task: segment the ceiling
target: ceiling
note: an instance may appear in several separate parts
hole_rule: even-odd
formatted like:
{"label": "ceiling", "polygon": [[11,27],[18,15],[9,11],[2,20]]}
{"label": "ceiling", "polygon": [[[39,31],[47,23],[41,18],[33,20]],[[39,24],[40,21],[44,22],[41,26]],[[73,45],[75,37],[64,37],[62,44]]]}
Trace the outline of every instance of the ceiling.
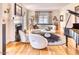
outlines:
{"label": "ceiling", "polygon": [[50,10],[54,10],[62,8],[67,5],[71,3],[24,3],[23,5],[28,9],[36,11],[37,10],[45,10],[43,11],[47,10],[46,11]]}

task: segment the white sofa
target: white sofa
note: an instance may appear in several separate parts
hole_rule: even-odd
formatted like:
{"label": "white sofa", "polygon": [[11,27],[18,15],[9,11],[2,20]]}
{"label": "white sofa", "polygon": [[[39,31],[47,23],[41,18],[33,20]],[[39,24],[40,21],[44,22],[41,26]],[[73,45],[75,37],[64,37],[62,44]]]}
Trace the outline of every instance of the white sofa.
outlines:
{"label": "white sofa", "polygon": [[[32,29],[32,31],[30,32],[35,33],[41,33],[39,32],[46,33],[55,33],[56,31],[56,26],[54,25],[46,25],[42,26],[44,25],[41,26],[40,24],[39,29]],[[49,30],[47,29],[52,28]]]}
{"label": "white sofa", "polygon": [[47,47],[48,43],[47,39],[42,36],[38,34],[29,34],[29,40],[32,47],[36,49],[42,49]]}

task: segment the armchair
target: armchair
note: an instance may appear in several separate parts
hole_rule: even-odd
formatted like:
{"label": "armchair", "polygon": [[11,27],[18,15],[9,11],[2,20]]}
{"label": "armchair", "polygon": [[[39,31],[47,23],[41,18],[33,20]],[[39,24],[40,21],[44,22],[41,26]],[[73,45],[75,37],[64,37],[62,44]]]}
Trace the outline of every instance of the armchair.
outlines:
{"label": "armchair", "polygon": [[36,49],[42,49],[47,47],[48,43],[47,39],[42,36],[38,34],[29,34],[29,40],[32,47]]}

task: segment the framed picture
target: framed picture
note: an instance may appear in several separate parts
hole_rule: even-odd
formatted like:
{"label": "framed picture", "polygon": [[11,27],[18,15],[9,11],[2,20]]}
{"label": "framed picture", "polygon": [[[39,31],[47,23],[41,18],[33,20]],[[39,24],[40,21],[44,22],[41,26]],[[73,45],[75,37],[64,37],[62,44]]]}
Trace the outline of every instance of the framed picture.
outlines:
{"label": "framed picture", "polygon": [[15,3],[14,8],[14,14],[20,16],[22,16],[22,7]]}
{"label": "framed picture", "polygon": [[[75,12],[79,13],[79,5],[75,7]],[[75,16],[75,23],[79,23],[79,17]]]}
{"label": "framed picture", "polygon": [[60,15],[60,21],[63,21],[63,15]]}

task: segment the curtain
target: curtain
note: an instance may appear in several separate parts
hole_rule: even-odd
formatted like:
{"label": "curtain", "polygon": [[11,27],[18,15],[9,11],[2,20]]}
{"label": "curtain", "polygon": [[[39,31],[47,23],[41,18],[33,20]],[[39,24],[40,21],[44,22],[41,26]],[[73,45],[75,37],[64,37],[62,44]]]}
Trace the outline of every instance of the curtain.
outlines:
{"label": "curtain", "polygon": [[46,14],[48,17],[48,24],[52,24],[52,11],[35,11],[35,19],[38,25],[39,21],[39,17],[41,14],[41,16]]}

